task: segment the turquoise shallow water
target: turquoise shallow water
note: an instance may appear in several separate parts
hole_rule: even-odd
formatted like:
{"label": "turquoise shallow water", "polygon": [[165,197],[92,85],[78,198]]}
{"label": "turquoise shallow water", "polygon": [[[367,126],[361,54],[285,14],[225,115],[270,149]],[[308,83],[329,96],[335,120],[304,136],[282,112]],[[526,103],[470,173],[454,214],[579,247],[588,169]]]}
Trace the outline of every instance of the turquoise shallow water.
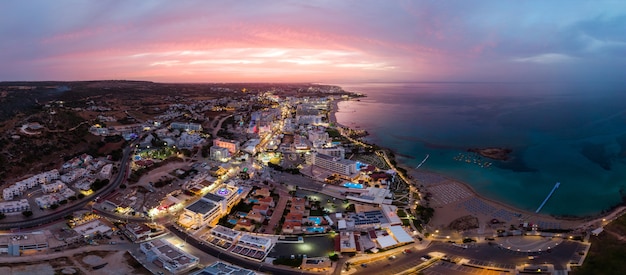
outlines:
{"label": "turquoise shallow water", "polygon": [[[472,185],[476,191],[486,196],[529,211],[535,211],[557,181],[562,183],[540,212],[549,214],[582,216],[597,214],[621,202],[620,190],[626,189],[626,96],[623,85],[574,84],[466,83],[397,83],[393,84],[360,84],[340,85],[346,90],[368,95],[358,101],[341,101],[336,116],[339,124],[367,130],[370,134],[366,140],[396,151],[400,162],[414,167],[429,153],[429,159],[420,169],[441,173]],[[511,160],[505,162],[480,159],[465,150],[474,147],[504,147],[513,149]]]}

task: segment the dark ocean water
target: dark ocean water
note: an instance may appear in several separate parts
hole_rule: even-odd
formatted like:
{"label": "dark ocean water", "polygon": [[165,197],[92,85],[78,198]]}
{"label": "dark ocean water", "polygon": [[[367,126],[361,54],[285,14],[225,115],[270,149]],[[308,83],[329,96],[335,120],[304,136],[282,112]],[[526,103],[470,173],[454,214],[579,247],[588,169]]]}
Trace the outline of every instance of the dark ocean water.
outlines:
{"label": "dark ocean water", "polygon": [[[526,210],[535,211],[556,183],[562,183],[540,213],[581,216],[597,214],[621,202],[620,189],[626,189],[626,89],[623,85],[528,83],[408,83],[378,84],[339,84],[347,91],[363,93],[368,96],[357,101],[340,101],[336,119],[343,125],[367,130],[370,134],[366,140],[394,150],[403,164],[415,167],[429,153],[429,159],[420,169],[437,172],[469,184],[478,192],[486,196]],[[505,147],[513,150],[509,161],[495,161],[479,157],[465,150],[475,147]]]}

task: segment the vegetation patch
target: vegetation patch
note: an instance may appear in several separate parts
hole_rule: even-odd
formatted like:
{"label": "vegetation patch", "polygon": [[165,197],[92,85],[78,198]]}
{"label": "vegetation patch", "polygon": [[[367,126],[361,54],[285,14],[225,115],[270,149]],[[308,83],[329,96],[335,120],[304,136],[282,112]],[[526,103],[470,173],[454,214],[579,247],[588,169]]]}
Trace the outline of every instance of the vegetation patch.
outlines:
{"label": "vegetation patch", "polygon": [[450,223],[448,227],[451,229],[456,230],[467,230],[477,228],[479,227],[479,222],[478,218],[471,215],[467,215],[456,219]]}
{"label": "vegetation patch", "polygon": [[582,266],[573,268],[571,274],[575,275],[590,274],[626,274],[626,265],[623,264],[626,257],[626,226],[626,215],[623,215],[605,227],[605,231],[597,236],[592,236],[590,240],[592,244],[588,254]]}

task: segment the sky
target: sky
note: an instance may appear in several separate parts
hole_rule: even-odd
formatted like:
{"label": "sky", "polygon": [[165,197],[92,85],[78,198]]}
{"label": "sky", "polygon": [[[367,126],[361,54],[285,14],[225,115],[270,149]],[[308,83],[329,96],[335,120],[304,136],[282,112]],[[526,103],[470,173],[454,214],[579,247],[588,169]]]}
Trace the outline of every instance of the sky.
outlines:
{"label": "sky", "polygon": [[245,0],[233,1],[77,1],[62,0],[48,1],[2,0],[0,6],[0,81],[75,80],[125,79],[164,82],[320,82],[329,83],[419,81],[619,81],[626,77],[626,1],[578,1],[574,0],[526,1],[377,1],[359,0],[281,1]]}

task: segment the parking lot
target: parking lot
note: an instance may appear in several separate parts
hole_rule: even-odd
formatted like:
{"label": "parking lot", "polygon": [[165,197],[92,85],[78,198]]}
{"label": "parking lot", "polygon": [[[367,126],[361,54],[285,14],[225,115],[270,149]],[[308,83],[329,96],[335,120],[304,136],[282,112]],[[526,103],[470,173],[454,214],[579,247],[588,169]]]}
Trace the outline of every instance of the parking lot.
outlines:
{"label": "parking lot", "polygon": [[[494,244],[485,243],[471,244],[464,248],[445,242],[434,242],[427,249],[407,254],[398,253],[395,260],[383,259],[368,263],[366,267],[356,266],[356,274],[396,274],[415,267],[425,262],[419,258],[426,253],[437,252],[444,254],[449,258],[451,262],[441,261],[423,271],[426,274],[500,274],[501,270],[509,270],[524,264],[552,264],[556,270],[565,270],[569,262],[578,262],[581,256],[579,252],[584,251],[586,245],[577,241],[564,240],[561,244],[555,247],[551,251],[533,252],[513,251]],[[460,265],[462,260],[469,266]]]}

